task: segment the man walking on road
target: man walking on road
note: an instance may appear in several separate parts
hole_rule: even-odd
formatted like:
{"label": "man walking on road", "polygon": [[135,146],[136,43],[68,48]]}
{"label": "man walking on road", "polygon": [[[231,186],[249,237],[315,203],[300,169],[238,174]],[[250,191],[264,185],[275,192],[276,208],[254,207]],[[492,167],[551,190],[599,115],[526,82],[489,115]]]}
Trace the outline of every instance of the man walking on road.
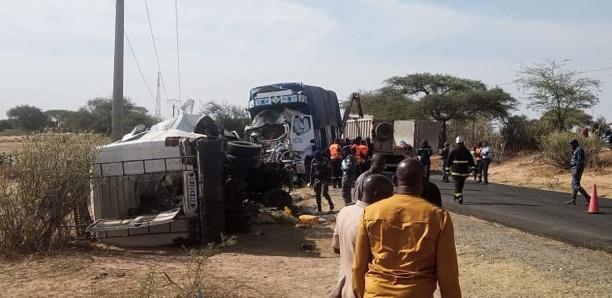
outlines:
{"label": "man walking on road", "polygon": [[355,297],[352,287],[352,268],[354,255],[357,230],[364,210],[369,205],[393,195],[393,185],[391,181],[383,175],[377,174],[373,174],[366,177],[363,184],[364,188],[363,195],[359,196],[356,203],[342,208],[337,216],[336,225],[333,235],[332,243],[332,247],[335,253],[340,254],[340,264],[339,279],[336,287],[332,293],[331,297],[346,298]]}
{"label": "man walking on road", "polygon": [[454,238],[454,229],[450,214],[445,210],[419,197],[423,191],[425,173],[423,165],[416,159],[408,158],[401,161],[396,170],[397,194],[391,197],[380,201],[365,208],[356,236],[355,255],[353,262],[353,291],[357,297],[377,297],[432,298],[438,284],[442,298],[461,297],[461,291],[458,276],[458,266]]}
{"label": "man walking on road", "polygon": [[461,136],[457,136],[456,141],[457,147],[452,150],[449,154],[449,157],[447,163],[447,171],[449,171],[454,181],[455,186],[454,201],[459,202],[459,204],[463,204],[463,196],[462,192],[464,187],[465,181],[467,179],[471,172],[475,170],[475,165],[473,156],[469,149],[464,145],[465,139]]}
{"label": "man walking on road", "polygon": [[572,197],[568,202],[567,200],[566,204],[576,205],[576,197],[579,191],[583,195],[586,201],[584,205],[588,205],[590,200],[590,195],[586,191],[580,184],[581,179],[585,166],[585,153],[583,149],[579,144],[578,139],[572,138],[569,142],[573,151],[570,163],[572,180],[571,181],[572,193]]}

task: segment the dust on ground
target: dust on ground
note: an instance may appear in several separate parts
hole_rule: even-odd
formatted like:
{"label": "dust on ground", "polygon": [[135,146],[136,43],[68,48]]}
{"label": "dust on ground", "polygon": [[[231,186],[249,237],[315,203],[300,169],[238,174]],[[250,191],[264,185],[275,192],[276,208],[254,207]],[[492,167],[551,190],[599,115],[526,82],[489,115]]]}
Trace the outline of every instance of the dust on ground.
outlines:
{"label": "dust on ground", "polygon": [[[532,235],[470,217],[453,214],[461,284],[464,297],[612,297],[612,284],[609,280],[609,274],[612,270],[612,255],[599,251],[595,251]],[[92,247],[76,247],[55,255],[0,262],[0,297],[146,297],[175,297],[179,287],[186,287],[193,278],[194,259],[187,252],[190,248],[173,247],[146,249],[124,249],[97,244]],[[206,289],[220,294],[212,297],[326,297],[336,283],[339,260],[330,247],[334,223],[327,222],[316,226],[297,227],[292,224],[260,224],[253,226],[253,233],[238,235],[236,244],[211,257],[205,265],[203,273]],[[569,191],[569,173],[555,170],[537,162],[537,157],[523,156],[500,165],[491,165],[491,182],[542,188]],[[596,171],[588,170],[583,179],[584,186],[597,182],[600,196],[610,196],[610,170]],[[298,205],[311,209],[314,205],[311,189],[298,189],[293,195],[302,197]],[[343,205],[339,188],[330,190],[336,209]],[[314,244],[315,248],[307,250],[302,249],[304,243]],[[323,210],[329,210],[324,201]]]}

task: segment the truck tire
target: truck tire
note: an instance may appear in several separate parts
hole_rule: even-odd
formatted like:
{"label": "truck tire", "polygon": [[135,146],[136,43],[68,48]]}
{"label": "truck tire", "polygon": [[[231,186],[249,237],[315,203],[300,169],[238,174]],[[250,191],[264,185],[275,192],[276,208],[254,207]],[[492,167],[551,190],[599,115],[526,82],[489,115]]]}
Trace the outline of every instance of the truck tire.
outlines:
{"label": "truck tire", "polygon": [[261,198],[261,202],[264,206],[269,207],[275,207],[279,210],[284,210],[285,206],[289,207],[293,205],[293,199],[289,193],[284,190],[278,188],[274,188],[267,191],[263,194]]}
{"label": "truck tire", "polygon": [[230,155],[243,157],[244,156],[256,156],[260,155],[262,151],[262,147],[256,144],[248,142],[242,141],[233,141],[227,143],[227,150]]}
{"label": "truck tire", "polygon": [[260,156],[235,156],[227,153],[226,158],[227,162],[231,165],[238,167],[245,168],[256,168],[260,166],[261,165],[261,161],[259,157]]}
{"label": "truck tire", "polygon": [[382,123],[377,124],[374,131],[375,132],[375,136],[380,140],[385,141],[391,139],[393,136],[393,125],[390,123],[386,122],[382,122]]}

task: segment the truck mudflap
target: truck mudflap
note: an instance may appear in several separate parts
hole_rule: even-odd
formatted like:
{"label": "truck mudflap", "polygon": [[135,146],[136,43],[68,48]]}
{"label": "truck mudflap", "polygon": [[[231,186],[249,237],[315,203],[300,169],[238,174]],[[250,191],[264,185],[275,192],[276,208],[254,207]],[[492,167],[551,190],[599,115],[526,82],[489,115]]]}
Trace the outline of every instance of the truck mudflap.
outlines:
{"label": "truck mudflap", "polygon": [[114,219],[103,219],[97,220],[86,228],[86,232],[101,232],[125,230],[142,228],[164,224],[173,222],[181,210],[181,207],[167,211],[165,211],[155,215],[146,215],[128,218]]}

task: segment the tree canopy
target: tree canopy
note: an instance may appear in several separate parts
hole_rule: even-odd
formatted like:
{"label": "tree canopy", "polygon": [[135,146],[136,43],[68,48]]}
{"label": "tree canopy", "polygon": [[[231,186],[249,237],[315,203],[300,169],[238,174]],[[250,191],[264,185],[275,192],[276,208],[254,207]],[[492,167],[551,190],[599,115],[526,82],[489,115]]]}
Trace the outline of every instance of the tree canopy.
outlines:
{"label": "tree canopy", "polygon": [[392,77],[386,81],[386,90],[391,90],[406,98],[414,97],[416,99],[411,107],[410,114],[412,118],[437,120],[441,122],[440,143],[446,140],[446,130],[447,122],[453,120],[467,120],[482,117],[502,119],[508,117],[511,110],[515,108],[517,100],[500,88],[488,89],[481,81],[456,77],[451,75],[441,74],[418,73],[400,77]]}
{"label": "tree canopy", "polygon": [[20,105],[15,107],[8,110],[7,115],[11,121],[14,128],[18,128],[23,129],[29,131],[38,131],[43,129],[50,124],[50,120],[48,116],[40,109],[36,107],[28,105]]}
{"label": "tree canopy", "polygon": [[542,111],[549,112],[554,115],[554,120],[553,124],[556,130],[562,131],[570,128],[567,120],[571,113],[577,109],[587,109],[592,107],[599,102],[597,95],[602,81],[586,77],[580,77],[580,72],[566,69],[566,60],[561,61],[547,60],[543,63],[536,63],[531,67],[523,65],[522,69],[518,74],[520,78],[516,81],[523,90],[529,94],[530,100],[529,107]]}
{"label": "tree canopy", "polygon": [[201,103],[201,110],[202,114],[207,115],[214,119],[219,126],[229,131],[235,131],[239,133],[243,132],[246,125],[250,124],[250,117],[245,108],[237,105],[232,105],[226,102],[219,103],[214,101],[210,101],[205,103]]}

